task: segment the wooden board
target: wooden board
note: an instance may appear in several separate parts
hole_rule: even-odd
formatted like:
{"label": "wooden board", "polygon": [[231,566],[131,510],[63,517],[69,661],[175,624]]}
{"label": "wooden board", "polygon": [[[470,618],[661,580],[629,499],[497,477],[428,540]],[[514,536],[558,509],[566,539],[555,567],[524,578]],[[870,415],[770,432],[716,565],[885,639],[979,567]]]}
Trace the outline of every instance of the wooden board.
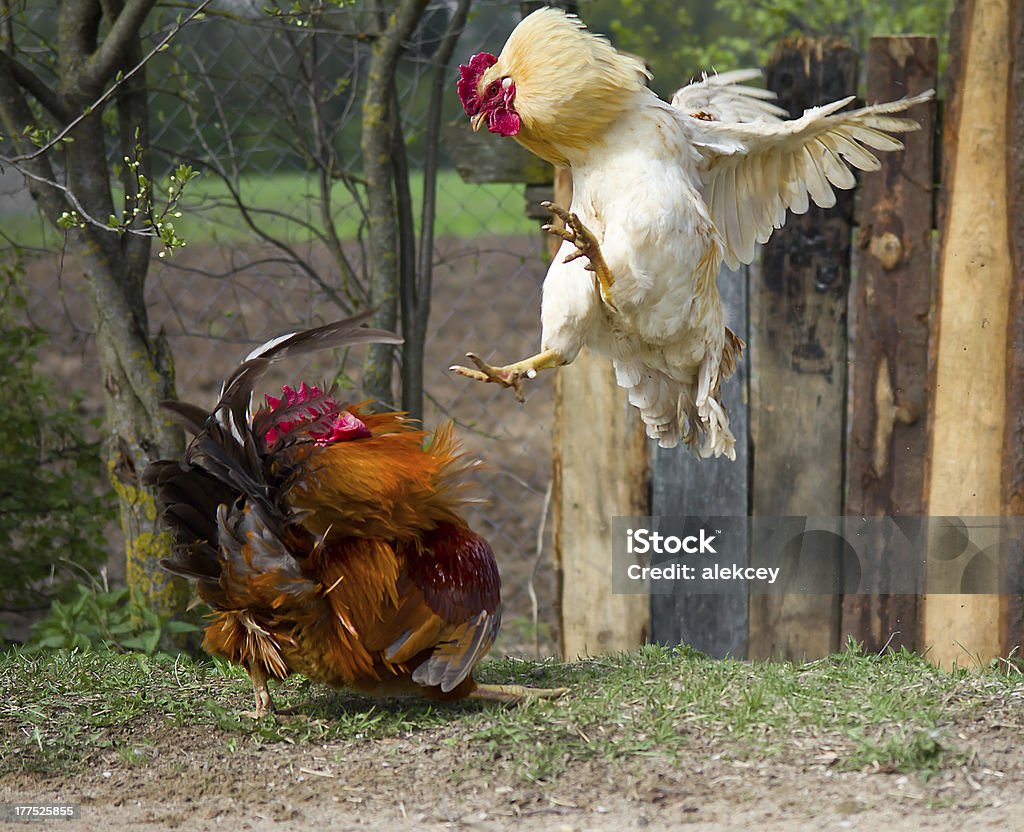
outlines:
{"label": "wooden board", "polygon": [[[927,482],[927,504],[930,515],[994,516],[1004,510],[1003,459],[1007,408],[1006,381],[1011,362],[1007,358],[1012,277],[1007,177],[1010,52],[1009,48],[1010,0],[970,0],[960,5],[953,31],[950,51],[954,77],[943,137],[943,185],[946,190],[936,323],[930,464]],[[924,639],[930,658],[946,666],[983,663],[1000,653],[1001,603],[998,595],[929,595],[924,598]]]}
{"label": "wooden board", "polygon": [[[936,103],[917,106],[906,115],[922,124],[922,130],[904,135],[905,151],[879,154],[882,171],[861,177],[858,247],[858,272],[850,293],[850,366],[845,514],[858,516],[923,515],[925,457],[927,453],[929,315],[934,296],[932,257],[934,144]],[[936,87],[937,43],[934,37],[872,37],[867,58],[867,100],[890,101]],[[843,599],[842,641],[851,635],[875,653],[885,647],[915,649],[919,643],[918,595],[851,595]]]}
{"label": "wooden board", "polygon": [[[612,594],[612,517],[619,515],[648,515],[648,502],[646,437],[637,411],[629,405],[626,394],[616,383],[611,361],[583,351],[572,364],[555,371],[555,425],[553,443],[554,476],[552,500],[556,571],[558,575],[562,653],[566,660],[633,649],[645,643],[649,631],[647,595]],[[571,203],[571,178],[566,170],[555,171],[555,204],[566,206]]]}
{"label": "wooden board", "polygon": [[[751,430],[753,446],[752,509],[756,516],[836,516],[842,513],[846,368],[846,313],[853,204],[851,192],[839,192],[838,204],[825,212],[813,206],[804,216],[790,216],[765,247],[760,272],[751,283]],[[826,655],[839,647],[840,598],[832,595],[751,596],[749,657],[800,660]],[[779,93],[781,105],[796,117],[809,107],[833,101],[856,91],[858,56],[852,49],[832,41],[803,39],[781,43],[767,69],[767,86]]]}
{"label": "wooden board", "polygon": [[486,129],[474,132],[467,118],[461,116],[453,121],[442,126],[442,137],[445,147],[463,181],[474,183],[512,183],[532,185],[550,183],[552,179],[552,169],[550,165],[510,139],[491,133]]}
{"label": "wooden board", "polygon": [[612,594],[612,517],[619,515],[644,515],[648,514],[646,439],[640,420],[617,384],[609,360],[583,352],[573,364],[559,370],[556,382],[554,507],[556,560],[560,578],[562,654],[566,660],[633,649],[645,643],[649,629],[647,595]]}
{"label": "wooden board", "polygon": [[[1024,148],[1019,139],[1024,133],[1024,4],[1014,3],[1011,10],[1010,45],[1012,57],[1008,130],[1009,142],[1009,213],[1012,266],[1011,300],[1009,307],[1012,317],[1008,327],[1007,358],[1006,428],[1004,438],[1003,473],[1004,513],[1010,515],[1024,515]],[[1024,595],[1009,595],[1004,600],[1001,640],[1003,655],[1024,655]],[[1024,546],[1024,541],[1017,541],[1017,546]]]}
{"label": "wooden board", "polygon": [[[749,512],[749,363],[746,350],[735,375],[723,385],[723,396],[736,442],[737,459],[733,462],[724,458],[699,460],[682,448],[662,449],[652,442],[651,513],[655,516],[747,516]],[[714,657],[745,657],[747,649],[748,621],[747,597],[743,595],[685,595],[680,592],[668,595],[656,594],[650,598],[652,640],[664,644],[687,644]],[[744,341],[748,340],[747,268],[734,272],[723,267],[718,279],[727,323]],[[747,563],[741,558],[735,558],[738,566]]]}

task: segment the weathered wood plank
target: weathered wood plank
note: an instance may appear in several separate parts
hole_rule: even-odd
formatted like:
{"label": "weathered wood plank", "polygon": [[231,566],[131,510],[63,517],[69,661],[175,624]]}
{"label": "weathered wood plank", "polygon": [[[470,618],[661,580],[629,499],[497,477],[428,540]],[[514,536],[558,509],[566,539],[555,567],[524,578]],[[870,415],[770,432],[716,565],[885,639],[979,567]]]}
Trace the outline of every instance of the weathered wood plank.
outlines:
{"label": "weathered wood plank", "polygon": [[[923,515],[925,457],[928,446],[927,420],[930,311],[934,296],[932,255],[934,146],[936,106],[933,102],[915,108],[906,115],[922,123],[921,131],[904,135],[904,152],[880,154],[881,172],[862,176],[859,221],[859,270],[850,292],[850,367],[845,514],[860,516]],[[867,58],[867,100],[888,101],[936,87],[938,49],[935,37],[872,37]],[[851,635],[875,653],[884,647],[915,649],[919,643],[918,595],[852,595],[844,598],[841,639]]]}
{"label": "weathered wood plank", "polygon": [[[682,448],[660,449],[652,442],[651,513],[655,516],[746,516],[749,512],[749,364],[746,351],[734,377],[723,385],[723,396],[736,442],[737,459],[733,462],[724,458],[698,460]],[[665,644],[687,644],[714,657],[745,657],[747,649],[748,619],[746,595],[688,595],[679,592],[669,595],[651,595],[651,636],[653,641]],[[744,340],[748,340],[747,268],[734,272],[723,267],[718,279],[727,324]],[[745,565],[741,558],[736,558],[737,565]]]}
{"label": "weathered wood plank", "polygon": [[[804,216],[789,216],[783,229],[776,231],[764,250],[761,270],[751,284],[751,429],[753,444],[753,514],[771,516],[841,514],[846,373],[846,308],[850,271],[850,253],[853,201],[851,192],[839,192],[837,205],[825,212],[813,206]],[[840,598],[832,595],[751,596],[749,655],[753,658],[781,657],[796,660],[823,656],[839,647]],[[858,56],[853,49],[831,40],[801,39],[781,42],[767,69],[767,86],[779,94],[781,104],[796,118],[807,108],[840,99],[856,90]]]}
{"label": "weathered wood plank", "polygon": [[[1010,46],[1012,55],[1009,97],[1008,143],[1009,147],[1009,211],[1012,278],[1010,309],[1011,319],[1008,329],[1007,353],[1008,363],[1007,372],[1006,425],[1004,437],[1003,472],[1004,513],[1010,515],[1024,515],[1024,147],[1019,139],[1024,133],[1024,4],[1014,3],[1011,7]],[[1007,655],[1016,650],[1017,657],[1024,653],[1024,595],[1009,595],[1004,600],[1001,637],[1003,654]],[[1017,540],[1015,545],[1024,547],[1024,541]]]}
{"label": "weathered wood plank", "polygon": [[[931,515],[998,516],[1005,507],[1003,485],[1007,406],[1008,341],[1011,333],[1009,314],[1012,281],[1007,164],[1010,73],[1010,0],[970,0],[960,4],[949,51],[954,69],[943,139],[943,184],[946,194],[935,323],[931,445],[927,486],[927,508]],[[924,599],[924,641],[932,659],[944,665],[983,663],[1000,653],[1001,602],[998,595],[927,595]]]}
{"label": "weathered wood plank", "polygon": [[[612,518],[617,515],[648,515],[647,448],[642,422],[617,384],[610,361],[583,351],[572,364],[556,371],[553,452],[554,476],[552,502],[556,570],[558,574],[562,653],[566,659],[633,649],[645,642],[649,631],[648,596],[612,594]],[[555,204],[569,206],[572,195],[570,174],[560,168],[555,175]]]}
{"label": "weathered wood plank", "polygon": [[471,183],[511,183],[532,185],[550,183],[552,178],[551,166],[515,142],[484,129],[477,132],[473,131],[468,119],[461,115],[457,119],[442,126],[442,137],[445,147],[462,179]]}

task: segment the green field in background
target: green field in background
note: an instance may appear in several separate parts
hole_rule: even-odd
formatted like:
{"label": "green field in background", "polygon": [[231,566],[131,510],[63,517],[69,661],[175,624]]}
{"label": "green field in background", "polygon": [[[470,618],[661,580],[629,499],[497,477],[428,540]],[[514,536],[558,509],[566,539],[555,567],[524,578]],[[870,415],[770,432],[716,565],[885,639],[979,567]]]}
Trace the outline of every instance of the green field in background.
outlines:
{"label": "green field in background", "polygon": [[[538,225],[524,215],[523,186],[514,184],[479,185],[465,183],[455,171],[441,171],[438,178],[435,235],[471,239],[483,235],[505,236],[532,233]],[[323,229],[315,179],[303,172],[269,175],[245,175],[240,180],[240,193],[254,220],[266,233],[294,242],[307,242]],[[198,178],[189,184],[181,208],[183,216],[174,221],[179,234],[190,245],[257,242],[260,238],[245,222],[223,182],[211,175]],[[60,245],[61,235],[35,213],[0,215],[0,231],[14,243],[28,247],[51,247]],[[355,239],[359,232],[359,212],[350,193],[339,182],[332,190],[332,216],[341,240]],[[419,228],[423,189],[422,173],[413,173],[410,184],[416,222]],[[300,223],[291,222],[282,215],[295,217]]]}

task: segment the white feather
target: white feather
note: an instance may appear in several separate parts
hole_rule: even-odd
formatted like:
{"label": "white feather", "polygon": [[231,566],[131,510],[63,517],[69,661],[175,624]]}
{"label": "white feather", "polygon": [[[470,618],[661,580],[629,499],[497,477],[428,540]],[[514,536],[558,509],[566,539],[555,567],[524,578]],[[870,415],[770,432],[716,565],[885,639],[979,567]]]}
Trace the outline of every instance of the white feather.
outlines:
{"label": "white feather", "polygon": [[[719,179],[742,182],[736,196],[740,203],[751,208],[756,240],[766,242],[773,228],[781,227],[786,209],[798,214],[806,212],[811,200],[823,207],[832,207],[836,198],[832,186],[848,189],[856,182],[849,167],[870,171],[880,167],[877,158],[867,149],[891,151],[902,149],[902,143],[888,134],[918,129],[917,122],[892,115],[933,97],[932,91],[911,98],[839,113],[852,97],[807,110],[802,117],[790,121],[710,122],[690,118],[681,121],[705,159],[699,170],[706,194],[716,194]],[[725,236],[727,251],[742,263],[750,262],[752,255],[745,236],[734,229],[728,207],[711,201],[713,219]],[[731,140],[747,148],[743,155],[717,153],[716,147]]]}
{"label": "white feather", "polygon": [[297,334],[296,332],[292,332],[274,338],[255,348],[247,355],[243,361],[249,361],[262,355],[274,347]]}

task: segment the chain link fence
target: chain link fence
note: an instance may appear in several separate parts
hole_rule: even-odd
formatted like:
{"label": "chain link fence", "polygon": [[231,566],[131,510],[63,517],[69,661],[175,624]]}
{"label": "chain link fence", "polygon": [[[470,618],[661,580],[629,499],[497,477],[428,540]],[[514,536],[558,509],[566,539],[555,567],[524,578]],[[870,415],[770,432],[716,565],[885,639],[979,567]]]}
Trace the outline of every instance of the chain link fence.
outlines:
{"label": "chain link fence", "polygon": [[[172,257],[154,258],[146,290],[151,329],[165,331],[175,357],[179,397],[207,406],[215,399],[222,379],[251,346],[294,328],[332,320],[364,305],[367,250],[360,178],[360,118],[375,21],[364,3],[322,6],[318,15],[271,14],[258,2],[220,0],[202,20],[189,25],[146,67],[152,94],[152,145],[156,172],[164,186],[175,165],[188,162],[202,175],[187,187],[177,231],[189,244]],[[510,652],[554,651],[554,578],[545,520],[551,477],[552,384],[545,377],[533,385],[523,406],[508,391],[455,376],[446,370],[471,350],[504,363],[534,353],[539,345],[540,288],[546,265],[546,246],[535,220],[528,219],[522,184],[469,185],[453,171],[452,157],[459,149],[441,146],[433,254],[434,279],[425,363],[425,426],[453,418],[467,451],[486,463],[477,476],[479,501],[468,510],[470,524],[490,540],[502,569],[505,621],[498,649]],[[83,418],[101,416],[101,387],[84,288],[77,265],[60,253],[60,241],[30,216],[17,180],[7,175],[0,218],[6,234],[17,241],[52,249],[27,263],[28,315],[52,335],[40,369],[85,394]],[[426,120],[434,54],[454,11],[455,2],[431,2],[411,41],[405,44],[396,83],[408,156],[410,191],[418,214],[429,135]],[[446,75],[443,123],[464,119],[455,91],[457,64],[480,50],[496,52],[519,17],[519,3],[475,3]],[[286,366],[268,385],[305,377],[357,385],[361,354]],[[150,37],[154,45],[174,22],[169,15]],[[45,9],[39,8],[37,24],[45,28]],[[112,563],[121,557],[112,544]]]}

